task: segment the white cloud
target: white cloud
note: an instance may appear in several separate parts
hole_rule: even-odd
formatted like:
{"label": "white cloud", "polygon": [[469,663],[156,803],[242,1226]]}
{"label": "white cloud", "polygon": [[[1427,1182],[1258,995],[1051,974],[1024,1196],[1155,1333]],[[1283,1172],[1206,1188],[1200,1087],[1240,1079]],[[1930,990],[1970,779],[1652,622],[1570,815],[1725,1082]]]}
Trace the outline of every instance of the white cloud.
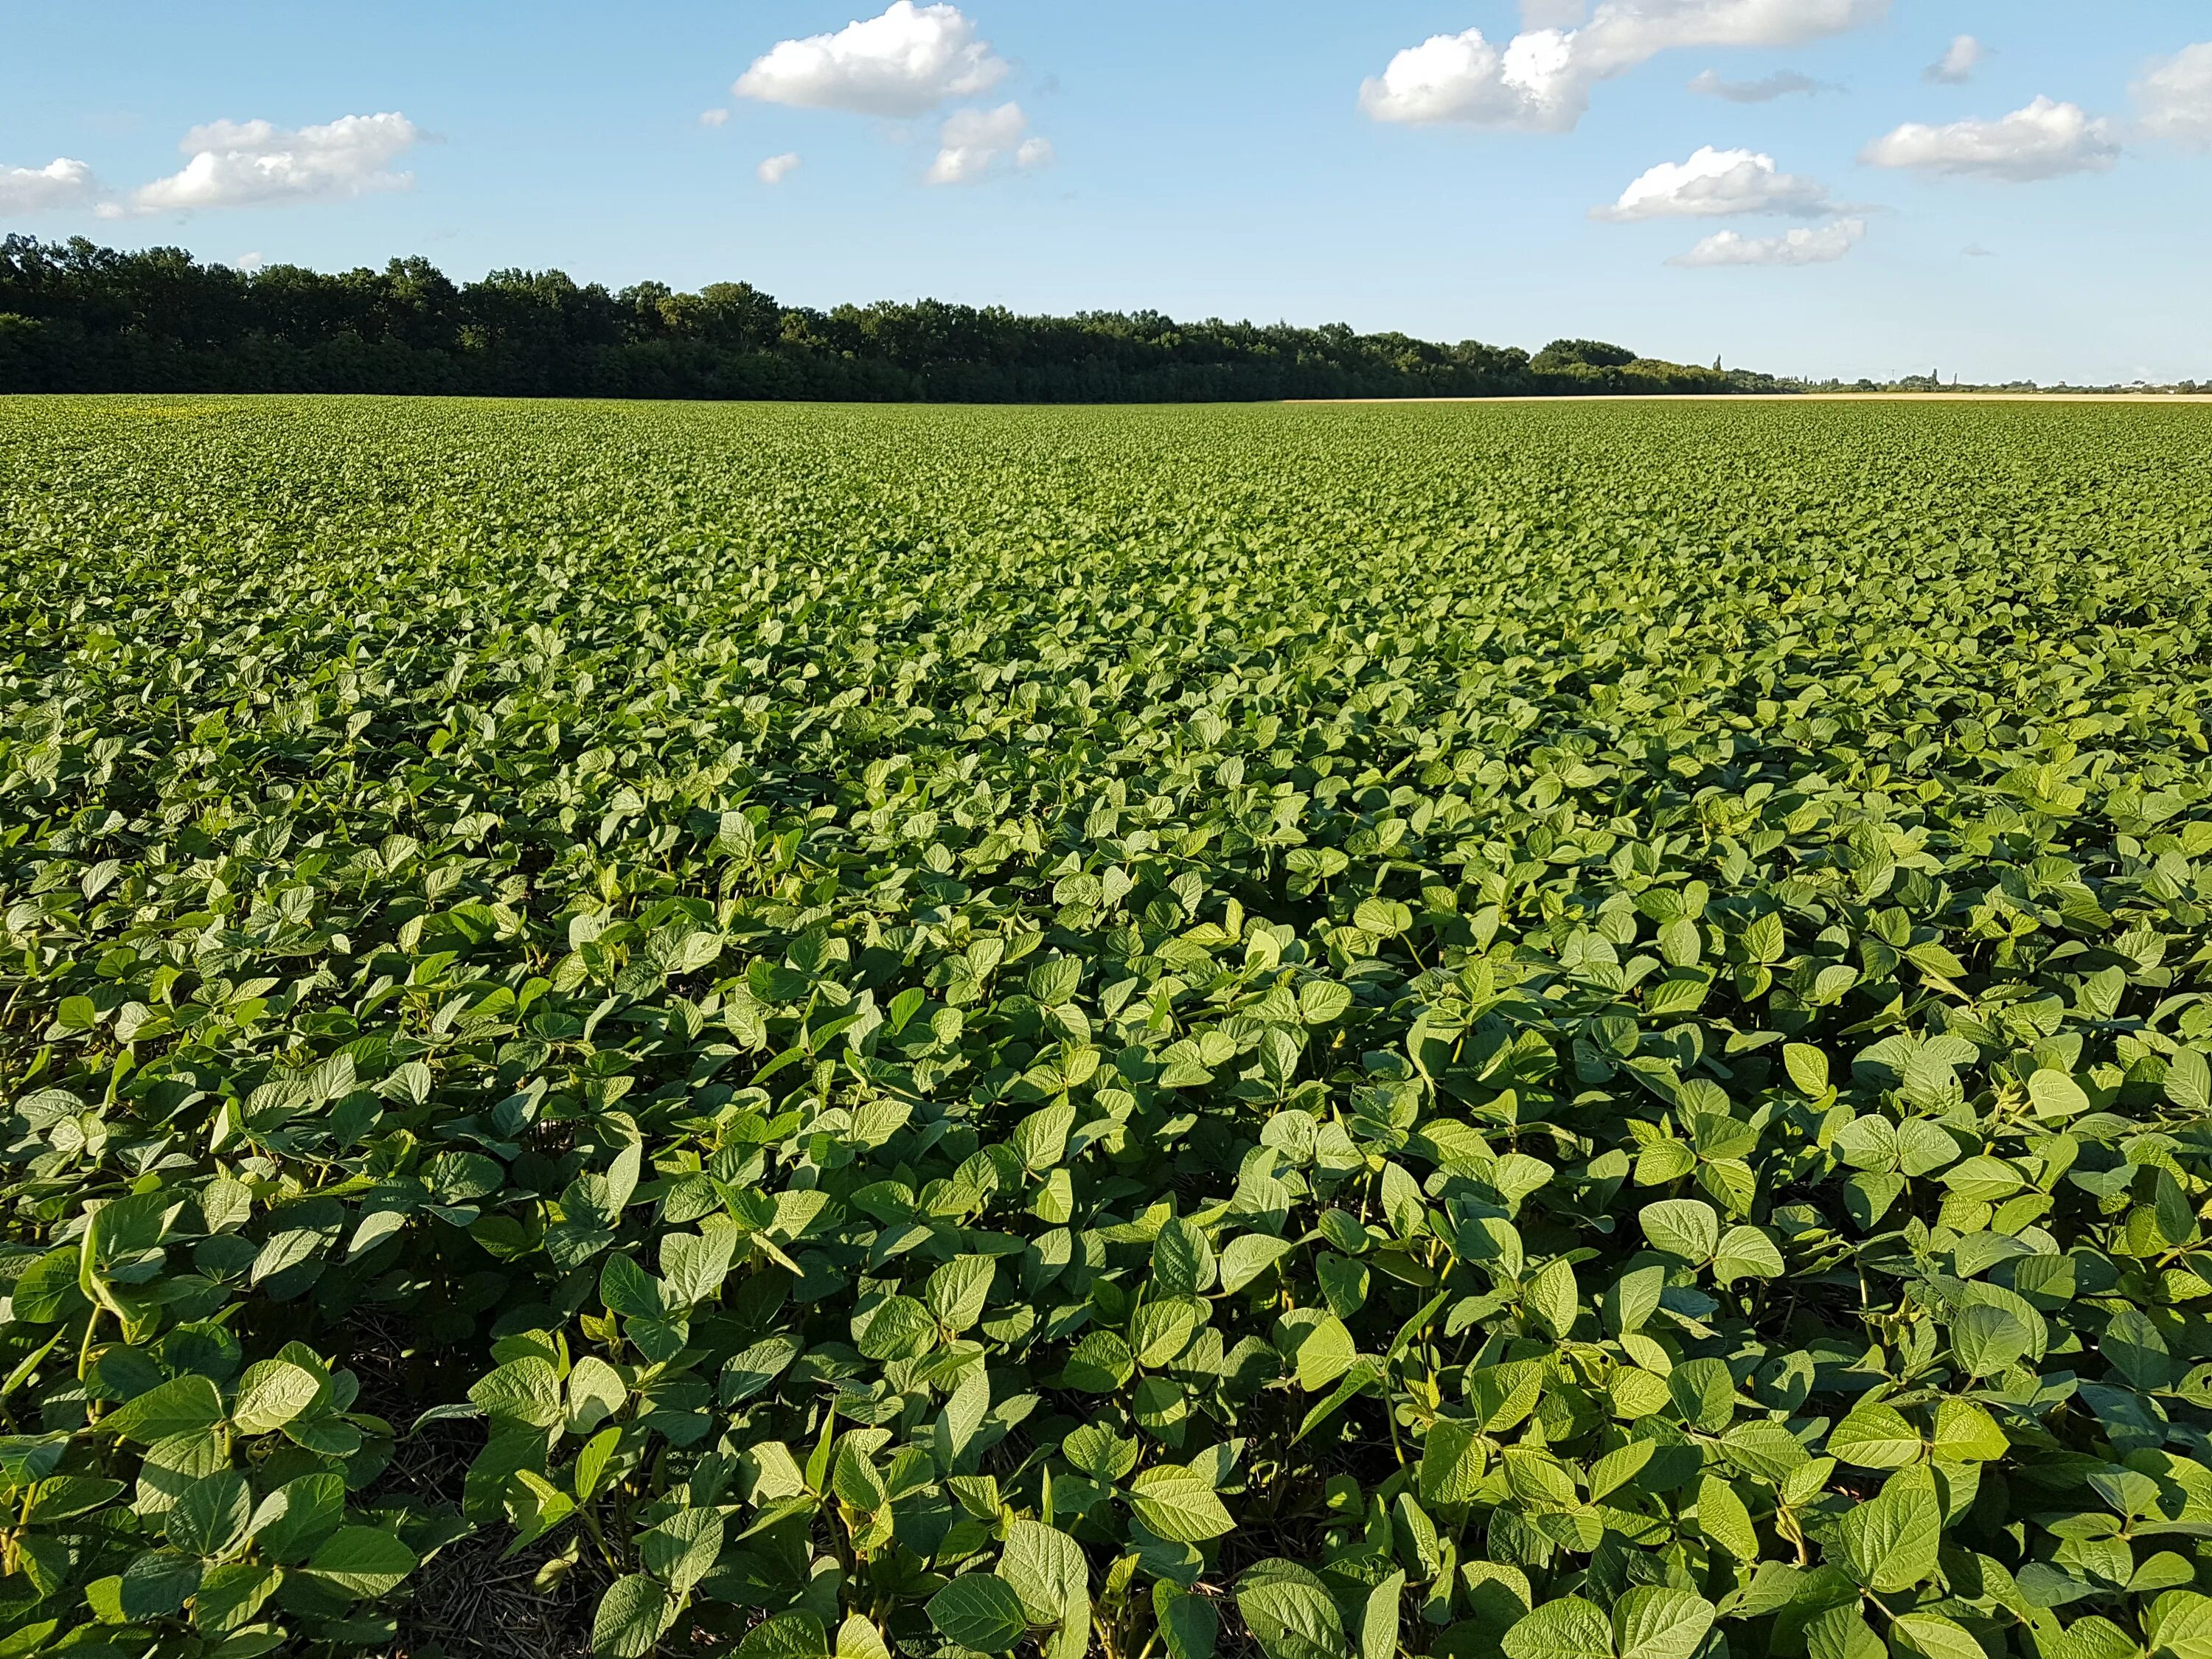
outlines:
{"label": "white cloud", "polygon": [[1763,103],[1796,94],[1813,94],[1836,89],[1831,85],[1795,71],[1783,70],[1753,81],[1730,81],[1722,77],[1717,70],[1709,68],[1688,82],[1688,89],[1696,94],[1746,104]]}
{"label": "white cloud", "polygon": [[1690,251],[1668,261],[1678,266],[1705,268],[1732,266],[1792,266],[1828,263],[1844,258],[1863,236],[1866,223],[1861,219],[1844,219],[1825,227],[1795,228],[1778,237],[1747,238],[1733,230],[1722,231],[1698,242]]}
{"label": "white cloud", "polygon": [[1997,257],[1994,251],[1978,243],[1968,244],[1961,252],[1965,257],[1979,258]]}
{"label": "white cloud", "polygon": [[1954,38],[1941,58],[1923,70],[1923,79],[1931,83],[1956,85],[1968,82],[1974,70],[1987,55],[1987,49],[1973,36],[1961,33]]}
{"label": "white cloud", "polygon": [[1887,15],[1890,0],[1606,0],[1596,9],[1583,35],[1583,53],[1601,76],[1620,74],[1668,50],[1691,47],[1788,47],[1870,23]]}
{"label": "white cloud", "polygon": [[1663,162],[1651,167],[1629,185],[1614,204],[1592,210],[1593,217],[1619,222],[1663,217],[1714,216],[1771,213],[1808,217],[1822,216],[1834,209],[1826,187],[1815,179],[1779,172],[1773,157],[1746,149],[1721,150],[1706,145],[1682,162]]}
{"label": "white cloud", "polygon": [[989,110],[964,109],[953,112],[940,129],[939,149],[925,179],[931,185],[972,184],[992,175],[1003,159],[1024,170],[1048,164],[1054,157],[1048,141],[1027,135],[1028,118],[1018,104],[1011,102]]}
{"label": "white cloud", "polygon": [[731,112],[727,108],[715,107],[704,110],[697,116],[697,122],[702,127],[718,128],[726,124],[730,118]]}
{"label": "white cloud", "polygon": [[1997,119],[1969,118],[1940,126],[1906,123],[1868,146],[1860,159],[1875,166],[2022,182],[2043,180],[2073,173],[2106,171],[2115,164],[2120,153],[2108,121],[2088,116],[2079,106],[2040,96],[2024,107]]}
{"label": "white cloud", "polygon": [[943,3],[918,7],[909,0],[895,0],[880,16],[852,22],[838,32],[781,41],[754,62],[732,87],[737,95],[769,102],[893,118],[918,117],[951,100],[981,94],[1001,79],[1008,68],[975,33],[974,24],[955,6]]}
{"label": "white cloud", "polygon": [[266,263],[264,254],[258,252],[251,252],[240,255],[232,262],[234,269],[250,275],[261,270]]}
{"label": "white cloud", "polygon": [[1364,81],[1359,98],[1363,109],[1376,120],[1415,124],[1453,122],[1531,131],[1556,131],[1571,128],[1587,106],[1587,81],[1573,62],[1575,33],[1547,28],[1518,34],[1502,49],[1490,43],[1478,28],[1454,35],[1437,35],[1395,55],[1381,76]]}
{"label": "white cloud", "polygon": [[800,165],[801,158],[796,152],[787,152],[766,158],[760,162],[756,170],[757,176],[762,183],[772,186],[779,185]]}
{"label": "white cloud", "polygon": [[2212,41],[2189,45],[2173,56],[2155,61],[2147,74],[2130,88],[2144,133],[2193,149],[2212,149]]}
{"label": "white cloud", "polygon": [[80,207],[88,204],[100,188],[89,166],[82,161],[58,157],[42,168],[0,167],[0,214],[20,215]]}
{"label": "white cloud", "polygon": [[[1786,46],[1848,29],[1886,15],[1890,0],[1601,0],[1581,27],[1528,27],[1501,46],[1490,42],[1479,29],[1433,37],[1395,54],[1380,76],[1362,82],[1360,105],[1376,120],[1418,124],[1454,122],[1522,131],[1564,131],[1574,126],[1587,108],[1593,85],[1627,72],[1668,50],[1689,47]],[[1562,14],[1547,7],[1529,15],[1554,17]]]}
{"label": "white cloud", "polygon": [[219,121],[190,130],[179,145],[191,158],[179,172],[137,188],[131,199],[137,212],[149,213],[353,198],[365,193],[407,189],[413,182],[412,173],[391,172],[389,165],[424,136],[404,114],[389,112],[343,117],[331,124],[283,130],[266,121]]}

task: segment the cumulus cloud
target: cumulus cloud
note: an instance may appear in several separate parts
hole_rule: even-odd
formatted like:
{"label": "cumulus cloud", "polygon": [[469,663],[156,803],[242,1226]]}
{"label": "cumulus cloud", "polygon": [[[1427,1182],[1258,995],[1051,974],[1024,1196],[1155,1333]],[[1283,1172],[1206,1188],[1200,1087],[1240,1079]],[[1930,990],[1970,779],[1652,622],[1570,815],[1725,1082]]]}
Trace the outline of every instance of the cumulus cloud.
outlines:
{"label": "cumulus cloud", "polygon": [[953,112],[941,126],[939,150],[925,179],[931,185],[972,184],[988,178],[1006,163],[1022,171],[1050,164],[1054,155],[1048,141],[1027,134],[1028,118],[1017,103],[1010,102],[992,109],[964,109]]}
{"label": "cumulus cloud", "polygon": [[1809,217],[1825,216],[1835,208],[1826,187],[1815,179],[1780,172],[1772,156],[1745,149],[1720,149],[1706,145],[1682,162],[1663,162],[1651,167],[1629,185],[1614,204],[1591,210],[1594,219],[1628,222],[1664,217],[1700,217],[1771,214]]}
{"label": "cumulus cloud", "polygon": [[701,112],[696,119],[702,127],[718,128],[726,125],[730,118],[731,112],[726,107],[714,107]]}
{"label": "cumulus cloud", "polygon": [[250,275],[261,270],[266,263],[264,254],[258,252],[251,252],[240,255],[232,262],[234,269]]}
{"label": "cumulus cloud", "polygon": [[766,158],[760,162],[756,170],[757,176],[763,184],[772,186],[779,185],[800,165],[801,158],[796,152],[787,152]]}
{"label": "cumulus cloud", "polygon": [[1697,268],[1737,266],[1791,266],[1829,263],[1844,258],[1863,236],[1866,224],[1860,219],[1844,219],[1825,227],[1793,228],[1781,236],[1751,238],[1729,229],[1708,237],[1668,263],[1680,266]]}
{"label": "cumulus cloud", "polygon": [[2191,149],[2212,149],[2212,41],[2191,45],[2172,56],[2157,60],[2131,89],[2142,130],[2148,136],[2172,142]]}
{"label": "cumulus cloud", "polygon": [[1697,94],[1716,97],[1732,102],[1748,104],[1769,102],[1785,96],[1800,94],[1810,94],[1838,88],[1796,71],[1783,70],[1753,81],[1730,81],[1721,76],[1716,70],[1707,69],[1688,82],[1688,89]]}
{"label": "cumulus cloud", "polygon": [[137,212],[149,213],[343,198],[411,187],[413,174],[391,171],[391,164],[424,136],[404,114],[386,112],[343,117],[334,122],[294,130],[278,128],[267,121],[218,121],[188,131],[179,146],[190,157],[183,170],[137,188],[130,199]]}
{"label": "cumulus cloud", "polygon": [[1968,82],[1974,70],[1987,55],[1987,50],[1974,36],[1961,33],[1954,38],[1941,58],[1923,70],[1923,79],[1929,83],[1955,85]]}
{"label": "cumulus cloud", "polygon": [[1395,54],[1381,75],[1362,82],[1360,106],[1376,120],[1418,124],[1452,122],[1520,131],[1564,131],[1574,126],[1586,110],[1593,85],[1627,72],[1666,51],[1686,47],[1787,46],[1848,29],[1886,15],[1890,0],[1601,0],[1582,26],[1528,27],[1500,46],[1476,29],[1433,37]]}
{"label": "cumulus cloud", "polygon": [[88,163],[70,158],[57,158],[42,168],[0,166],[0,215],[21,215],[82,207],[90,204],[101,188]]}
{"label": "cumulus cloud", "polygon": [[2088,116],[2079,106],[2040,96],[2026,106],[1996,119],[1970,118],[1938,126],[1908,122],[1866,147],[1861,160],[1875,166],[2023,183],[2048,179],[2069,173],[2110,170],[2120,154],[2108,120]]}
{"label": "cumulus cloud", "polygon": [[769,102],[891,118],[919,117],[953,99],[973,96],[998,83],[1009,68],[976,34],[974,24],[953,4],[937,3],[917,7],[909,0],[895,0],[883,14],[829,33],[781,41],[754,62],[732,87],[737,95]]}
{"label": "cumulus cloud", "polygon": [[1961,252],[1965,257],[1980,258],[1997,257],[1994,251],[1978,243],[1967,245]]}

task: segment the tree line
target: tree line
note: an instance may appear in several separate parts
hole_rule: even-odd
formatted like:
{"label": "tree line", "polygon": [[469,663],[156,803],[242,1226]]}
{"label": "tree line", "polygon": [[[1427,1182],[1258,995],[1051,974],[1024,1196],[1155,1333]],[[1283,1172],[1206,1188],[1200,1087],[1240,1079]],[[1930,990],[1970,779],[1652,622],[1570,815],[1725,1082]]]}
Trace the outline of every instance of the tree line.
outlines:
{"label": "tree line", "polygon": [[1563,339],[1535,353],[1469,340],[1446,345],[1397,333],[1224,321],[1180,322],[1154,311],[1036,317],[927,300],[816,308],[786,306],[745,282],[713,283],[689,294],[652,281],[615,290],[553,270],[495,270],[480,281],[457,283],[420,256],[333,274],[285,264],[249,271],[199,261],[182,248],[116,251],[80,238],[53,244],[14,234],[0,242],[0,392],[434,392],[471,395],[1005,402],[1198,401],[1299,398],[1786,391],[1773,376],[1650,360],[1604,342]]}

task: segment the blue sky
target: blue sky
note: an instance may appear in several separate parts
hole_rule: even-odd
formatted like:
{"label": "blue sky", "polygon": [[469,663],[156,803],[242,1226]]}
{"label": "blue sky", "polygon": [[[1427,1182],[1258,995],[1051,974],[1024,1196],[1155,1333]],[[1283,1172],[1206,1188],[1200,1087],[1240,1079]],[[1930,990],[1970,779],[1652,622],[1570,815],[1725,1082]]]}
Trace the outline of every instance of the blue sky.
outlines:
{"label": "blue sky", "polygon": [[[464,278],[496,265],[559,266],[580,280],[751,281],[792,304],[929,295],[1025,310],[1138,309],[1352,325],[1533,347],[1563,333],[1613,338],[1651,355],[1817,375],[1954,371],[1970,380],[2212,378],[2212,7],[2196,0],[958,0],[957,6],[872,0],[671,0],[653,8],[403,1],[198,6],[86,0],[17,10],[0,69],[0,229],[337,268],[418,252]],[[1706,70],[1737,96],[1691,89]]]}

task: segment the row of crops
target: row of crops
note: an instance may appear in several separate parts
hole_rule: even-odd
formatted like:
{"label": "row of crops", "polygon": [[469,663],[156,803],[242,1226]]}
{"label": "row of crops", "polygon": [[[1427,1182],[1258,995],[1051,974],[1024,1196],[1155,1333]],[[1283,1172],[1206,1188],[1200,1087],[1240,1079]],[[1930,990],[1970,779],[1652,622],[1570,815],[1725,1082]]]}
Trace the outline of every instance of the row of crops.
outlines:
{"label": "row of crops", "polygon": [[865,410],[285,400],[0,402],[0,1656],[539,1655],[1100,1659],[2206,1658],[2212,1654],[2212,427],[2198,410],[1926,406]]}

